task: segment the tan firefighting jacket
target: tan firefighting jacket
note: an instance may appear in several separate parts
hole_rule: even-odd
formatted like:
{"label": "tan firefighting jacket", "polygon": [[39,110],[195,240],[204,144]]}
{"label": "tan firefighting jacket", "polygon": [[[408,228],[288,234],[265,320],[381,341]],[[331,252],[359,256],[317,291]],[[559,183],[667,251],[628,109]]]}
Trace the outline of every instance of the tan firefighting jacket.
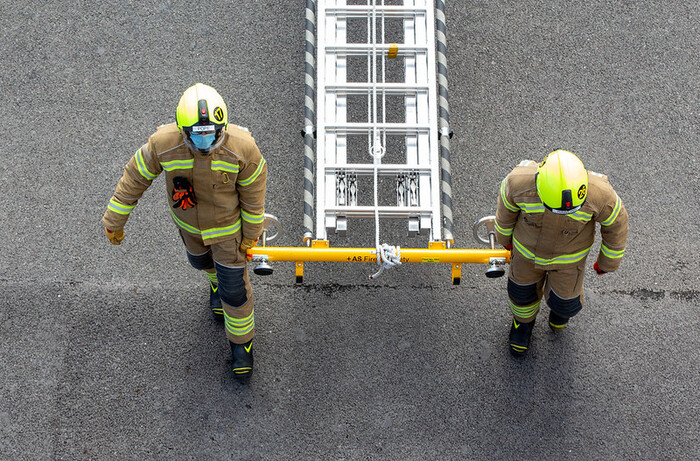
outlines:
{"label": "tan firefighting jacket", "polygon": [[578,263],[586,257],[594,241],[596,222],[600,223],[602,242],[597,260],[601,271],[612,272],[618,268],[624,253],[628,229],[628,217],[625,207],[608,181],[607,176],[588,171],[588,195],[582,207],[576,212],[569,214],[556,214],[545,208],[536,191],[535,175],[538,166],[532,161],[528,166],[518,166],[503,180],[498,199],[495,228],[498,242],[505,246],[512,243],[514,251],[535,263],[536,267],[546,270],[555,269],[564,264]]}
{"label": "tan firefighting jacket", "polygon": [[[112,231],[122,229],[142,194],[161,173],[165,170],[166,186],[172,219],[177,226],[187,232],[200,236],[207,245],[242,236],[255,240],[262,234],[267,173],[267,166],[251,134],[246,130],[233,125],[227,126],[222,144],[206,155],[191,151],[185,143],[174,122],[160,127],[134,155],[126,165],[121,179],[102,219],[104,226]],[[196,205],[185,209],[172,207],[176,202],[173,197],[174,178],[186,178],[193,188]]]}

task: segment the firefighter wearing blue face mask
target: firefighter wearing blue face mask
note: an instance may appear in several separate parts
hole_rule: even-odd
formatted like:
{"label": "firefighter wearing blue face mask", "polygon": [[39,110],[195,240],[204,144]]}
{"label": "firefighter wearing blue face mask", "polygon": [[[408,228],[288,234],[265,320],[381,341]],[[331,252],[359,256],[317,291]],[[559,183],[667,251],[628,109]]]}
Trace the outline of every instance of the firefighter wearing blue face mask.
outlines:
{"label": "firefighter wearing blue face mask", "polygon": [[220,146],[223,139],[223,131],[228,123],[226,106],[220,95],[212,87],[199,83],[189,88],[182,96],[176,111],[177,126],[185,141],[191,149],[206,154]]}
{"label": "firefighter wearing blue face mask", "polygon": [[233,374],[241,379],[251,375],[253,368],[252,340],[254,333],[253,293],[246,268],[246,250],[255,245],[263,230],[267,167],[249,130],[228,123],[227,107],[219,93],[212,87],[198,83],[184,91],[176,110],[176,123],[161,126],[135,154],[127,164],[102,220],[110,243],[119,245],[124,237],[123,227],[142,194],[164,170],[171,216],[186,247],[188,259],[192,266],[205,272],[210,282],[210,306],[215,318],[223,320],[233,354]]}

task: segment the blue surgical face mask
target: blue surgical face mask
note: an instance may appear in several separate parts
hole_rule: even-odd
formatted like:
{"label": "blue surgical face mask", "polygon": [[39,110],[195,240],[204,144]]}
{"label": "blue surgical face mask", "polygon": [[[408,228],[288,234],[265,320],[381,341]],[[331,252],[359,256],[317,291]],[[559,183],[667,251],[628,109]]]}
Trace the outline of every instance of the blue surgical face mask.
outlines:
{"label": "blue surgical face mask", "polygon": [[190,138],[195,146],[199,149],[207,149],[214,143],[215,139],[215,133],[206,135],[192,134],[191,133]]}

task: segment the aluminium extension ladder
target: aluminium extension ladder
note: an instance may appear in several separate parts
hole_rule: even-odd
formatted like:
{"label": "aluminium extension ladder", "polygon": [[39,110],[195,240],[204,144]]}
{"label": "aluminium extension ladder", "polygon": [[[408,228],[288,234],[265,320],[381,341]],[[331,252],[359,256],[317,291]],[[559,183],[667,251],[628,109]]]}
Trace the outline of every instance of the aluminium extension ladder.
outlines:
{"label": "aluminium extension ladder", "polygon": [[[403,6],[369,4],[365,5],[347,5],[344,0],[319,1],[317,16],[317,99],[316,192],[316,239],[326,240],[331,232],[345,237],[348,217],[402,218],[407,220],[408,236],[428,235],[431,241],[441,240],[440,166],[437,113],[435,53],[434,8],[432,0],[414,0]],[[395,182],[396,196],[395,203],[375,206],[374,200],[358,202],[359,190],[371,191],[379,186],[378,182],[387,179]],[[387,26],[395,26],[402,20],[404,43],[384,44]],[[399,121],[387,123],[387,100],[402,100],[403,114]],[[388,64],[394,69],[402,58],[404,63],[402,74],[390,82],[386,77]],[[353,43],[348,43],[348,25],[362,26],[364,33],[355,34]],[[349,122],[348,111],[363,112],[360,120]]]}
{"label": "aluminium extension ladder", "polygon": [[[271,261],[295,261],[296,282],[302,282],[304,261],[371,262],[380,264],[380,271],[369,278],[376,277],[386,268],[403,263],[447,263],[452,265],[452,282],[460,283],[462,263],[485,263],[490,265],[485,275],[493,278],[504,274],[503,266],[510,260],[510,251],[495,249],[494,216],[482,218],[473,225],[474,237],[491,249],[453,249],[451,179],[449,143],[450,139],[445,34],[445,0],[306,0],[306,34],[305,125],[302,131],[305,145],[304,172],[304,247],[271,247],[266,244],[280,236],[283,228],[276,217],[266,214],[261,245],[247,250],[248,259],[258,263],[254,273],[265,275],[272,273]],[[373,218],[375,223],[375,248],[331,248],[328,234],[347,235],[349,218]],[[426,235],[430,241],[427,249],[393,247],[380,243],[379,220],[389,218],[406,220],[409,236]],[[486,231],[486,238],[477,231],[482,228]]]}

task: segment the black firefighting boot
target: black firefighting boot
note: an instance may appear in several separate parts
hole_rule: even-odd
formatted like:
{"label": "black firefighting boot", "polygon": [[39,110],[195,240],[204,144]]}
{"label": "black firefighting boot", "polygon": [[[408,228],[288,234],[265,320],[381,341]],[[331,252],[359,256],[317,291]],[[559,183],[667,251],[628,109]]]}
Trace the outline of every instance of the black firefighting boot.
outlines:
{"label": "black firefighting boot", "polygon": [[245,344],[236,344],[230,341],[233,357],[233,364],[232,369],[234,376],[238,379],[246,379],[252,375],[254,359],[253,361],[252,339]]}
{"label": "black firefighting boot", "polygon": [[513,319],[509,336],[510,351],[513,356],[523,356],[527,351],[532,333],[534,324],[534,319],[528,323],[522,323],[514,318]]}
{"label": "black firefighting boot", "polygon": [[218,285],[216,286],[210,283],[210,306],[212,313],[213,317],[218,321],[224,321],[224,316],[222,302],[218,292]]}
{"label": "black firefighting boot", "polygon": [[559,331],[563,329],[567,326],[570,317],[564,317],[560,316],[553,311],[550,310],[549,319],[549,325],[553,332]]}

